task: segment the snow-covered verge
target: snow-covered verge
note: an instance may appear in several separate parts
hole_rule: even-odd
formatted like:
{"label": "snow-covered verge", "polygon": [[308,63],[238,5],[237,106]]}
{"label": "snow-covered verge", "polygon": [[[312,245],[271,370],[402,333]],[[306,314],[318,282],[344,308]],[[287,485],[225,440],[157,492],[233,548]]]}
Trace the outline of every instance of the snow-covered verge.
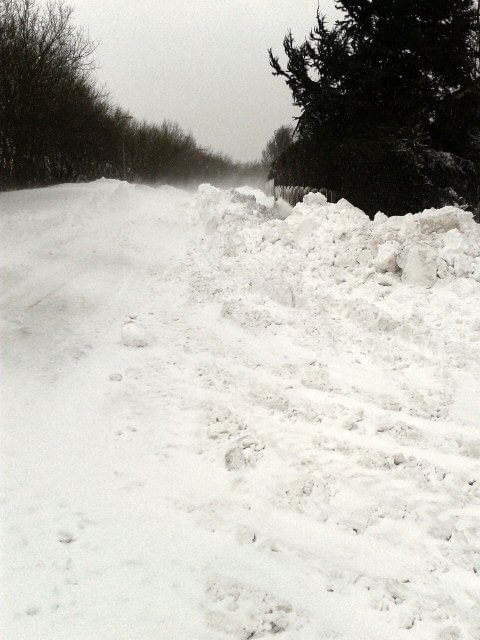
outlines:
{"label": "snow-covered verge", "polygon": [[284,220],[276,219],[269,200],[250,190],[221,191],[204,184],[194,196],[166,187],[155,190],[110,181],[1,195],[3,301],[2,306],[2,639],[122,639],[243,640],[278,635],[286,640],[480,639],[480,347],[480,234],[470,215],[454,208],[391,219],[379,215],[373,222],[345,201],[327,205],[320,195],[310,195]]}

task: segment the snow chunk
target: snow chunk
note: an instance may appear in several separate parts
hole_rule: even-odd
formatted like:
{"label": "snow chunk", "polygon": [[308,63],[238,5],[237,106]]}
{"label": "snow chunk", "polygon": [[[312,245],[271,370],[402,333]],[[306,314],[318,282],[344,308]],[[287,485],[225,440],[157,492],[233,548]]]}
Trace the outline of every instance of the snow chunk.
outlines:
{"label": "snow chunk", "polygon": [[399,242],[388,241],[378,247],[377,255],[374,261],[375,268],[379,271],[384,271],[393,272],[397,269],[397,265],[396,261],[399,250]]}
{"label": "snow chunk", "polygon": [[441,209],[434,209],[426,210],[419,214],[419,220],[421,232],[426,235],[429,235],[435,233],[444,233],[454,229],[458,229],[460,222],[460,214],[464,213],[454,207],[444,207]]}
{"label": "snow chunk", "polygon": [[467,249],[467,241],[458,229],[452,229],[446,233],[443,238],[443,249],[441,250],[439,255],[446,261],[448,265],[453,266],[455,261],[455,258],[465,253]]}
{"label": "snow chunk", "polygon": [[454,273],[457,278],[469,276],[473,271],[474,263],[470,257],[462,253],[454,257]]}
{"label": "snow chunk", "polygon": [[433,249],[427,245],[414,244],[406,248],[397,259],[397,264],[402,270],[402,281],[407,284],[424,286],[427,288],[431,287],[435,283],[437,276],[436,255]]}
{"label": "snow chunk", "polygon": [[126,346],[139,348],[147,346],[150,342],[149,337],[145,329],[140,325],[132,321],[128,321],[123,325],[121,333],[122,343]]}
{"label": "snow chunk", "polygon": [[325,195],[319,192],[309,192],[303,197],[303,202],[308,205],[318,205],[323,206],[328,204],[328,201]]}

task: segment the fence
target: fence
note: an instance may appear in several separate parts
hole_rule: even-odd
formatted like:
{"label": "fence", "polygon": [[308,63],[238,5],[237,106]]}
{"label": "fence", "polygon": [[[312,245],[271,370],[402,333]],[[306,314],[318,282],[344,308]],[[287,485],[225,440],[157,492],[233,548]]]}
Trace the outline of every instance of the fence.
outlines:
{"label": "fence", "polygon": [[[323,189],[313,189],[309,187],[291,186],[275,185],[274,179],[267,181],[265,188],[265,193],[270,196],[274,196],[276,200],[280,198],[288,202],[291,206],[295,206],[298,202],[302,202],[305,195],[310,192],[319,192],[325,195],[327,201],[333,203],[337,202],[337,197],[336,192],[322,188]],[[480,223],[480,201],[474,211],[474,220],[478,223]]]}
{"label": "fence", "polygon": [[337,202],[336,194],[334,191],[322,188],[323,189],[317,189],[309,187],[276,185],[273,179],[266,183],[265,191],[267,195],[274,196],[276,200],[281,198],[287,202],[292,206],[295,206],[298,202],[302,202],[305,195],[311,192],[320,192],[326,197],[328,202]]}

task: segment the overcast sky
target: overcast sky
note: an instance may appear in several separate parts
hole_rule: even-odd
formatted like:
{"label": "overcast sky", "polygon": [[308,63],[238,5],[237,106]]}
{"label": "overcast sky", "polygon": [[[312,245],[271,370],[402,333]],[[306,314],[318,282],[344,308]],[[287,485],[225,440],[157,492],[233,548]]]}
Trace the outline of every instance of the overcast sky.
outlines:
{"label": "overcast sky", "polygon": [[[257,160],[274,129],[291,121],[295,113],[290,92],[282,79],[272,77],[266,50],[271,47],[280,55],[284,35],[291,28],[296,39],[302,42],[315,21],[317,0],[67,0],[75,10],[75,21],[86,28],[92,38],[100,44],[95,55],[98,64],[97,77],[108,89],[114,102],[127,109],[137,118],[157,122],[168,119],[177,121],[185,130],[193,133],[199,144],[226,153],[239,160]],[[320,8],[329,18],[334,16],[334,0],[320,0]]]}

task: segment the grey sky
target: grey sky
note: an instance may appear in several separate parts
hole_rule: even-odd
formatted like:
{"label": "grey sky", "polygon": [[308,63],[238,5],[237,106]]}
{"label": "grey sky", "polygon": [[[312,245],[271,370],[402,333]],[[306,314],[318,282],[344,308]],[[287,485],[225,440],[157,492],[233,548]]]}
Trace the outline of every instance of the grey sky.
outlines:
{"label": "grey sky", "polygon": [[[284,34],[291,28],[296,40],[303,40],[315,21],[317,0],[67,0],[75,10],[75,20],[89,31],[91,37],[99,43],[96,55],[98,66],[97,77],[109,90],[115,103],[127,109],[137,118],[157,122],[167,119],[175,120],[186,130],[193,133],[199,144],[224,152],[239,160],[252,160],[260,157],[261,152],[274,129],[289,122],[294,114],[290,92],[282,80],[271,75],[267,54],[270,45],[280,55]],[[334,16],[334,0],[320,0],[320,9],[330,17]]]}

